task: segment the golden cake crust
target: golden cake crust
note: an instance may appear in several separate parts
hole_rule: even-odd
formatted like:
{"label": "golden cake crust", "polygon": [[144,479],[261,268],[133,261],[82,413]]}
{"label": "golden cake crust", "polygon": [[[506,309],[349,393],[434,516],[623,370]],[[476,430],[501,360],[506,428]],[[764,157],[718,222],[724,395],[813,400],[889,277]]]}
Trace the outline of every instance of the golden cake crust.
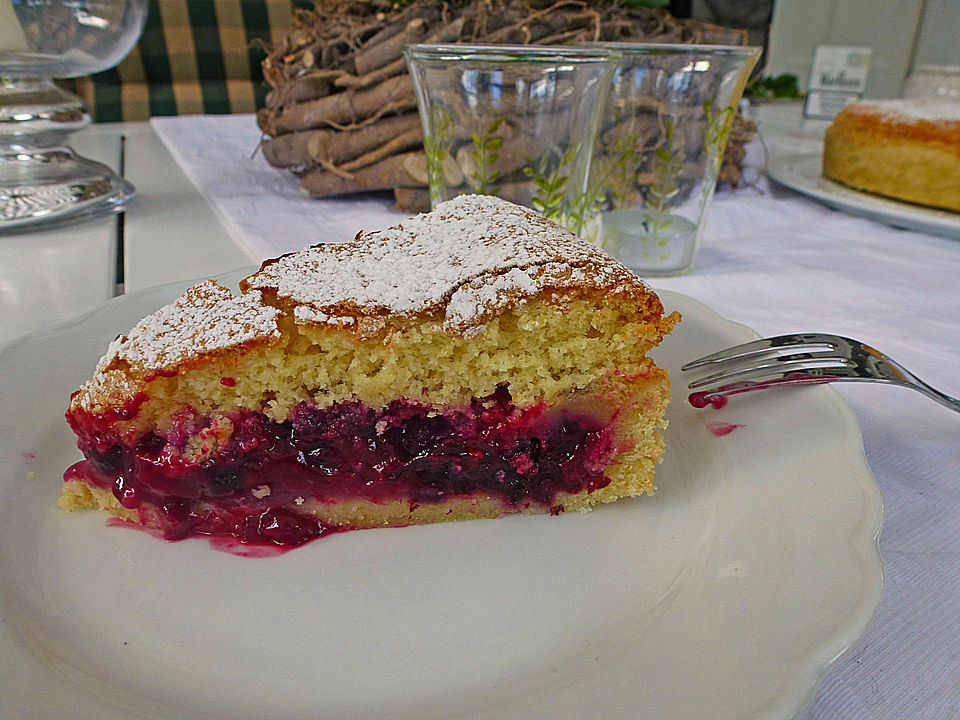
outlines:
{"label": "golden cake crust", "polygon": [[94,376],[72,398],[70,408],[98,412],[127,403],[152,382],[157,392],[167,378],[176,378],[191,369],[205,366],[229,376],[233,367],[246,384],[250,372],[244,363],[264,348],[282,347],[307,333],[315,343],[319,335],[367,346],[389,344],[402,328],[419,322],[423,336],[431,336],[431,328],[455,342],[478,335],[493,320],[534,300],[566,306],[581,299],[621,304],[635,309],[637,315],[647,319],[648,349],[673,327],[677,317],[662,318],[663,308],[656,294],[619,262],[554,223],[522,207],[488,196],[462,196],[390,230],[363,235],[348,243],[321,245],[267,262],[259,272],[241,282],[242,295],[237,296],[210,279],[143,320],[127,335],[117,337],[101,360]]}
{"label": "golden cake crust", "polygon": [[855,103],[842,109],[825,133],[823,171],[825,176],[854,188],[928,206],[960,211],[960,103],[945,101],[895,100]]}
{"label": "golden cake crust", "polygon": [[111,342],[105,354],[99,361],[93,378],[80,388],[71,400],[71,407],[80,407],[89,411],[97,411],[109,406],[122,404],[158,375],[183,371],[192,366],[220,361],[258,346],[274,345],[280,342],[281,334],[278,328],[279,311],[264,304],[258,292],[237,296],[214,280],[208,280],[189,289],[176,300],[141,320],[127,335],[120,335]]}

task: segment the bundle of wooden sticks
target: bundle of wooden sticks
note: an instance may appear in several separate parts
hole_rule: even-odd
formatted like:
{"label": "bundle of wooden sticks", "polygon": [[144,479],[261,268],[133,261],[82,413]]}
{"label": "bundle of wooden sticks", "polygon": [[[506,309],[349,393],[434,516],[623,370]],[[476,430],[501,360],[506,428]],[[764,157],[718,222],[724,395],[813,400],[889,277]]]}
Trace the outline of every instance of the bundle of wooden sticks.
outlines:
{"label": "bundle of wooden sticks", "polygon": [[[379,0],[317,0],[313,11],[297,11],[294,29],[270,51],[263,63],[264,76],[272,88],[256,118],[265,138],[261,149],[271,166],[291,169],[300,176],[302,190],[314,198],[368,191],[394,190],[398,206],[409,211],[428,209],[427,167],[413,86],[401,50],[411,43],[454,43],[563,45],[584,41],[743,44],[744,33],[692,20],[678,20],[662,10],[624,7],[623,0],[463,0],[459,4],[440,0],[416,0],[408,4]],[[746,144],[756,127],[738,115],[729,139],[720,181],[737,185]]]}

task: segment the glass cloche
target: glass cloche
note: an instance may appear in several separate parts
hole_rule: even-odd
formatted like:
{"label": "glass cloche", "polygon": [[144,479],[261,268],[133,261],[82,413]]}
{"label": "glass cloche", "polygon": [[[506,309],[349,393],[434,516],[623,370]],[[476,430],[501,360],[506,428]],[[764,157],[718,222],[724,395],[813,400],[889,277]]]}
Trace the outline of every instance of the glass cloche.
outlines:
{"label": "glass cloche", "polygon": [[0,230],[56,220],[119,210],[133,197],[134,188],[103,164],[78,156],[66,143],[66,135],[89,124],[91,119],[81,99],[57,86],[51,79],[77,77],[105,70],[119,63],[134,46],[142,31],[147,11],[147,0],[0,0]]}

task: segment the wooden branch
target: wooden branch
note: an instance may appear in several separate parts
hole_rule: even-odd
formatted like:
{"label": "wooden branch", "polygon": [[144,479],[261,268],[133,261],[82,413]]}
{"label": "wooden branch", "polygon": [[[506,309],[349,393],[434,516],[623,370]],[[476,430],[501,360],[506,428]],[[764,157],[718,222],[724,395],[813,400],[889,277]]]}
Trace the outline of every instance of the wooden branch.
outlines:
{"label": "wooden branch", "polygon": [[601,131],[600,140],[600,145],[605,148],[615,148],[618,144],[626,150],[626,144],[631,144],[633,150],[639,151],[653,143],[663,133],[656,114],[649,113],[635,115],[620,123],[612,126]]}
{"label": "wooden branch", "polygon": [[[406,60],[401,57],[396,60],[373,71],[361,76],[345,74],[335,80],[334,85],[338,87],[360,89],[374,85],[386,79],[402,73],[406,71]],[[456,41],[461,33],[466,18],[460,17],[453,22],[432,33],[421,42],[427,43],[444,43]]]}
{"label": "wooden branch", "polygon": [[407,23],[399,19],[385,25],[374,35],[364,43],[367,46],[373,46],[379,44],[388,40],[402,31]]}
{"label": "wooden branch", "polygon": [[551,35],[535,40],[533,44],[544,45],[561,45],[570,43],[575,41],[580,42],[590,42],[594,41],[593,32],[588,28],[579,28],[567,32]]}
{"label": "wooden branch", "polygon": [[267,162],[274,167],[278,168],[307,166],[317,164],[309,151],[309,144],[315,137],[327,135],[330,131],[324,130],[311,130],[294,133],[286,133],[265,141],[261,145],[261,149]]}
{"label": "wooden branch", "polygon": [[444,160],[442,164],[442,170],[445,182],[451,187],[458,187],[464,184],[466,179],[460,166],[456,163],[454,159],[448,156]]}
{"label": "wooden branch", "polygon": [[362,89],[378,83],[384,80],[402,73],[406,70],[406,62],[402,57],[376,70],[361,76],[345,74],[336,80],[334,84],[339,88],[345,88]]}
{"label": "wooden branch", "polygon": [[698,44],[727,45],[745,45],[747,38],[747,32],[741,29],[727,28],[698,20],[690,19],[685,22],[691,41]]}
{"label": "wooden branch", "polygon": [[273,126],[277,132],[290,132],[331,125],[346,125],[372,116],[378,113],[407,110],[416,107],[412,80],[409,74],[389,79],[375,87],[357,92],[347,91],[338,93],[307,102],[284,107],[275,118]]}
{"label": "wooden branch", "polygon": [[256,122],[261,132],[269,136],[273,136],[277,134],[275,123],[277,113],[266,108],[262,108],[256,112]]}
{"label": "wooden branch", "polygon": [[313,164],[323,164],[337,166],[374,151],[398,137],[412,137],[415,133],[418,143],[422,143],[422,131],[419,118],[414,112],[384,119],[377,123],[351,131],[319,130],[312,135],[307,144],[307,153]]}
{"label": "wooden branch", "polygon": [[418,182],[416,186],[429,186],[429,178],[427,166],[426,157],[422,151],[415,153],[409,153],[405,156],[404,165],[405,171]]}
{"label": "wooden branch", "polygon": [[309,100],[324,96],[330,93],[331,82],[345,74],[341,71],[333,70],[318,70],[290,81],[270,91],[266,97],[266,107],[272,110],[276,110],[284,106]]}
{"label": "wooden branch", "polygon": [[423,42],[428,43],[448,43],[453,42],[459,39],[462,33],[466,18],[461,16],[449,23],[443,24],[426,38]]}
{"label": "wooden branch", "polygon": [[403,48],[407,45],[420,42],[427,35],[427,22],[422,18],[415,18],[407,23],[403,31],[383,42],[369,47],[358,53],[354,59],[354,66],[357,75],[362,76],[402,57]]}
{"label": "wooden branch", "polygon": [[275,167],[297,167],[321,165],[330,168],[348,163],[340,167],[345,173],[366,166],[382,158],[422,144],[422,131],[418,116],[413,113],[387,118],[378,123],[352,130],[340,131],[329,129],[308,130],[281,134],[262,143],[261,148],[268,163]]}
{"label": "wooden branch", "polygon": [[348,180],[326,170],[312,170],[301,177],[301,191],[312,197],[327,197],[351,193],[393,189],[398,187],[407,188],[426,187],[425,169],[426,165],[425,158],[422,152],[412,152],[392,156],[360,170]]}
{"label": "wooden branch", "polygon": [[399,210],[410,213],[420,213],[429,211],[431,208],[429,190],[422,188],[398,188],[394,189],[395,202]]}
{"label": "wooden branch", "polygon": [[488,44],[502,43],[510,40],[515,41],[519,38],[529,42],[531,35],[530,26],[533,21],[549,15],[559,9],[565,7],[575,7],[582,11],[586,9],[586,3],[575,0],[561,0],[546,8],[530,13],[515,23],[501,28],[483,37],[483,43]]}
{"label": "wooden branch", "polygon": [[340,170],[350,173],[368,166],[382,159],[403,151],[422,146],[423,142],[423,134],[421,128],[415,128],[393,138],[385,144],[346,163],[340,165]]}

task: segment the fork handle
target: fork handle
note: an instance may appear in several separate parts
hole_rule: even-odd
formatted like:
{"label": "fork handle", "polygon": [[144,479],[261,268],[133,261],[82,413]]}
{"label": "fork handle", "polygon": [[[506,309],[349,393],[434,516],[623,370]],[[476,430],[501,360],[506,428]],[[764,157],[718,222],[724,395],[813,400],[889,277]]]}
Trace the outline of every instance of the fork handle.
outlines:
{"label": "fork handle", "polygon": [[942,392],[931,386],[898,363],[879,351],[865,346],[872,354],[883,362],[893,373],[892,377],[888,372],[889,379],[899,385],[917,390],[949,409],[960,412],[960,401]]}
{"label": "fork handle", "polygon": [[942,405],[957,412],[960,412],[960,400],[952,397],[932,387],[915,376],[911,376],[914,382],[912,383],[904,383],[903,387],[911,387],[921,392]]}

